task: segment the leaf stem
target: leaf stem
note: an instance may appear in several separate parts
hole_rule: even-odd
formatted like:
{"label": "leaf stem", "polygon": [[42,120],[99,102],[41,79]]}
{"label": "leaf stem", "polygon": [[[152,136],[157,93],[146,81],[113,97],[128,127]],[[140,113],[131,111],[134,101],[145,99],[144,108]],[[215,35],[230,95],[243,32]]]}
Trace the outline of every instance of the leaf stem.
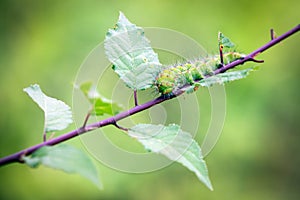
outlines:
{"label": "leaf stem", "polygon": [[134,93],[134,100],[135,106],[138,106],[137,91],[135,88]]}
{"label": "leaf stem", "polygon": [[90,118],[93,108],[90,108],[84,120],[84,122],[82,126],[82,128],[85,128],[89,118]]}
{"label": "leaf stem", "polygon": [[270,29],[271,40],[275,39],[276,37],[276,35],[274,29],[272,29],[274,28]]}
{"label": "leaf stem", "polygon": [[[77,129],[52,139],[50,139],[42,143],[35,145],[23,150],[0,159],[0,166],[15,162],[19,162],[22,163],[22,156],[29,155],[35,151],[43,146],[50,145],[54,145],[66,141],[84,133],[109,125],[114,125],[120,128],[116,123],[121,120],[125,118],[147,109],[158,104],[176,97],[186,92],[182,89],[174,92],[174,94],[169,96],[162,96],[150,101],[140,105],[137,104],[136,91],[135,92],[135,98],[136,106],[128,110],[111,117],[98,122],[86,125],[86,121],[83,127]],[[242,59],[237,60],[222,67],[218,69],[213,73],[217,74],[222,73],[230,69],[249,61],[260,62],[260,61],[254,59],[254,57],[275,45],[294,34],[300,30],[300,25],[297,26],[280,36],[275,38],[256,50],[246,56]],[[88,118],[87,115],[85,122]]]}
{"label": "leaf stem", "polygon": [[44,129],[43,136],[43,142],[46,142],[47,138],[47,135],[45,130]]}
{"label": "leaf stem", "polygon": [[224,64],[223,57],[223,45],[219,45],[219,50],[220,58],[221,66],[225,65]]}
{"label": "leaf stem", "polygon": [[117,125],[119,124],[115,123],[114,122],[114,126],[121,130],[125,131],[126,132],[130,129]]}

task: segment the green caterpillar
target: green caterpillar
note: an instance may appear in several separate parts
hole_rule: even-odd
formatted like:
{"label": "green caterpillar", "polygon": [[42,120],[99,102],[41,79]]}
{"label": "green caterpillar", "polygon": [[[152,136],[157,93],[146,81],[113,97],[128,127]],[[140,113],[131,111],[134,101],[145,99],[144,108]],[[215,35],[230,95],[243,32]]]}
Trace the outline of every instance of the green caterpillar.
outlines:
{"label": "green caterpillar", "polygon": [[[206,77],[214,75],[214,71],[222,66],[220,58],[220,55],[216,55],[209,57],[205,58],[188,62],[182,64],[178,64],[174,66],[167,67],[160,72],[156,79],[155,85],[157,88],[159,93],[163,95],[171,95],[175,91],[179,89],[183,88],[187,86],[196,86],[192,88],[196,91],[198,87],[196,82]],[[246,55],[236,52],[227,52],[222,55],[223,59],[223,64],[225,65],[239,59],[243,58]]]}

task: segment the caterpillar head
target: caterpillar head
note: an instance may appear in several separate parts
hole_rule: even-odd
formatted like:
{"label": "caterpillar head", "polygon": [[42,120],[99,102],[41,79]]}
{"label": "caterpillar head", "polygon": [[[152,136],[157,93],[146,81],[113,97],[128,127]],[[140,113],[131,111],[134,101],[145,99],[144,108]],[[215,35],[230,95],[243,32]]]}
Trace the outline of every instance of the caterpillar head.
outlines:
{"label": "caterpillar head", "polygon": [[244,58],[246,55],[238,52],[227,52],[229,53],[225,53],[223,56],[224,63],[225,65],[230,63],[236,60]]}

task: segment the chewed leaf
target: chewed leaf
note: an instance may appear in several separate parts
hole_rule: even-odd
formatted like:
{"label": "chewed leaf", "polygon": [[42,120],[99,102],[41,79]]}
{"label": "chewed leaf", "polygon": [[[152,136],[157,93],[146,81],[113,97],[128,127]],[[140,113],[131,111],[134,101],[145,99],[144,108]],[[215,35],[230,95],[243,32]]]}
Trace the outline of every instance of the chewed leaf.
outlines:
{"label": "chewed leaf", "polygon": [[172,160],[180,163],[196,174],[199,180],[205,184],[209,189],[213,190],[208,174],[207,166],[203,158],[200,146],[197,143],[191,136],[189,133],[182,131],[178,125],[172,124],[168,126],[147,124],[138,124],[129,130],[129,135],[134,138],[136,138],[139,142],[143,144],[146,149],[163,155]]}
{"label": "chewed leaf", "polygon": [[200,80],[198,84],[201,86],[208,87],[209,87],[215,84],[222,84],[236,80],[238,80],[244,78],[249,75],[249,73],[254,69],[252,68],[248,68],[248,69],[233,71],[223,73],[216,75]]}
{"label": "chewed leaf", "polygon": [[157,54],[153,51],[147,38],[145,37],[143,29],[133,24],[125,17],[123,13],[120,13],[119,19],[117,23],[114,28],[109,30],[107,33],[104,44],[107,57],[113,64],[113,69],[120,77],[124,81],[127,86],[133,89],[140,90],[148,88],[152,86],[158,73],[160,72],[161,66]]}
{"label": "chewed leaf", "polygon": [[227,37],[222,34],[224,33],[219,32],[218,38],[219,42],[219,45],[222,45],[227,48],[231,48],[235,46],[235,44]]}
{"label": "chewed leaf", "polygon": [[64,144],[60,144],[53,146],[46,146],[42,147],[34,152],[31,156],[24,156],[23,159],[28,166],[35,168],[42,164],[43,165],[55,169],[61,170],[67,173],[76,173],[88,179],[95,184],[99,188],[103,188],[99,180],[97,170],[90,158],[86,154],[80,150],[72,146]]}
{"label": "chewed leaf", "polygon": [[62,101],[56,99],[51,97],[49,97],[42,92],[39,86],[40,85],[34,84],[36,85],[31,85],[31,86],[24,89],[24,90],[38,105],[44,112],[45,120],[45,126],[44,128],[45,132],[49,132],[66,129],[65,128],[71,123],[72,123],[72,113],[70,107]]}
{"label": "chewed leaf", "polygon": [[92,82],[85,82],[80,85],[80,88],[83,93],[93,106],[92,110],[93,109],[91,114],[98,116],[105,114],[114,115],[118,113],[118,112],[122,110],[122,106],[118,104],[111,101],[112,100],[107,99],[99,94],[95,87],[93,86]]}

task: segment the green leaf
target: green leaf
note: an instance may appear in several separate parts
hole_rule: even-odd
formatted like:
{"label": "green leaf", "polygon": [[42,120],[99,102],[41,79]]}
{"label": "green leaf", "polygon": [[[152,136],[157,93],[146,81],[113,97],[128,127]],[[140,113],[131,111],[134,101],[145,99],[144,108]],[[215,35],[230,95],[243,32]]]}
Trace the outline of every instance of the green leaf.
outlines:
{"label": "green leaf", "polygon": [[65,144],[60,144],[53,146],[44,146],[37,150],[29,156],[24,156],[23,159],[28,166],[35,168],[42,164],[43,165],[54,169],[61,170],[67,173],[76,173],[86,178],[96,185],[99,188],[103,188],[99,180],[97,170],[90,158],[86,154],[80,150],[72,146]]}
{"label": "green leaf", "polygon": [[209,189],[213,190],[208,174],[207,166],[203,158],[200,146],[197,143],[191,136],[189,133],[182,131],[178,125],[172,124],[168,126],[159,125],[143,124],[139,124],[131,128],[128,133],[131,137],[136,138],[139,142],[143,144],[146,149],[163,155],[172,160],[180,163],[196,174],[199,180],[205,184]]}
{"label": "green leaf", "polygon": [[222,84],[236,80],[238,80],[244,78],[249,75],[250,72],[253,71],[254,68],[248,68],[248,69],[232,71],[218,74],[201,80],[198,83],[200,86],[209,87],[215,84]]}
{"label": "green leaf", "polygon": [[104,45],[106,54],[108,59],[113,63],[113,68],[115,71],[125,83],[129,87],[136,90],[142,90],[151,87],[154,83],[157,76],[161,69],[161,65],[156,54],[151,47],[150,43],[146,37],[145,37],[143,29],[133,24],[120,12],[119,20],[118,21],[114,28],[108,31],[106,36]]}
{"label": "green leaf", "polygon": [[122,110],[122,106],[118,104],[111,101],[112,100],[107,99],[99,94],[96,89],[93,85],[92,82],[85,82],[80,85],[80,88],[83,93],[93,106],[92,114],[97,116],[106,114],[113,115],[117,114],[118,112]]}
{"label": "green leaf", "polygon": [[227,48],[231,48],[235,46],[235,44],[227,37],[222,34],[224,33],[219,32],[218,37],[219,42],[219,46],[222,45]]}
{"label": "green leaf", "polygon": [[65,129],[71,122],[72,124],[72,113],[70,107],[62,101],[49,97],[42,92],[39,86],[40,85],[35,84],[28,87],[24,89],[24,90],[38,105],[44,112],[45,120],[45,126],[44,128],[45,132],[51,132]]}

